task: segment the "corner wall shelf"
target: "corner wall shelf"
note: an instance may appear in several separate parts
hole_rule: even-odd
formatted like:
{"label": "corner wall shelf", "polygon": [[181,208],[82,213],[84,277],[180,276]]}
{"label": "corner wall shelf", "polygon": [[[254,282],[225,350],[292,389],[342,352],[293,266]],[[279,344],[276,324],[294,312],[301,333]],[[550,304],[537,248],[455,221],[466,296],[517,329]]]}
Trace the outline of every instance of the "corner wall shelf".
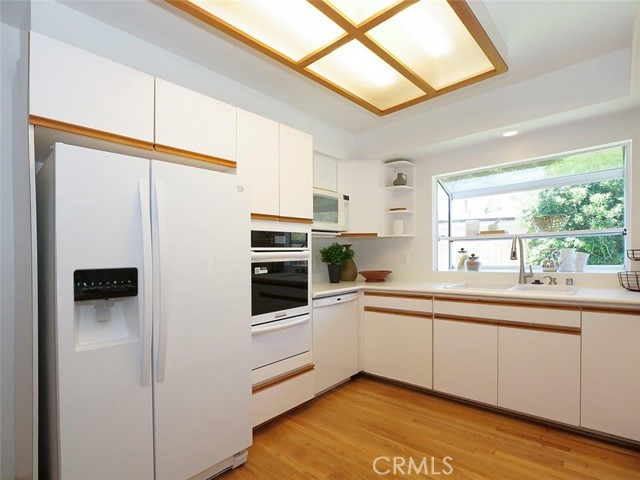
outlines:
{"label": "corner wall shelf", "polygon": [[[393,160],[384,163],[384,185],[386,192],[384,209],[384,237],[412,237],[414,232],[414,203],[415,167],[412,162],[405,160]],[[394,180],[396,183],[404,181],[404,185],[394,185]]]}

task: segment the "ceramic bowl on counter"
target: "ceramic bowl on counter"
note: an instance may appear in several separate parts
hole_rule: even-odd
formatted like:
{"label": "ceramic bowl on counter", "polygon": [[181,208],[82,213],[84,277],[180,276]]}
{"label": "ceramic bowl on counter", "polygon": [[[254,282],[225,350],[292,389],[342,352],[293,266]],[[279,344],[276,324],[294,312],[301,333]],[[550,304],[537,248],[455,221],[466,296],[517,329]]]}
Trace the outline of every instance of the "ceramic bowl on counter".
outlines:
{"label": "ceramic bowl on counter", "polygon": [[366,282],[384,282],[386,277],[393,271],[387,270],[366,270],[362,271],[359,271],[359,274],[363,276],[366,280]]}

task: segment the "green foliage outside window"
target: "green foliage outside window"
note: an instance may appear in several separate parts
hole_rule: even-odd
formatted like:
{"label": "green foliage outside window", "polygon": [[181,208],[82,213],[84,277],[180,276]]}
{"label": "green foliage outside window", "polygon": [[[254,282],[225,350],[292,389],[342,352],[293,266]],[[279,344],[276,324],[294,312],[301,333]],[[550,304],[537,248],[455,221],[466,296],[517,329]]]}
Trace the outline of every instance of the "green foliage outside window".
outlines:
{"label": "green foliage outside window", "polygon": [[[619,179],[579,185],[559,187],[539,192],[537,202],[526,210],[523,219],[530,232],[536,231],[532,218],[539,215],[562,214],[568,215],[568,221],[563,230],[596,230],[621,227],[624,223],[624,181]],[[573,248],[590,254],[589,265],[619,265],[624,263],[624,248],[622,235],[608,235],[606,236],[551,238],[534,238],[529,241],[529,262],[536,266],[553,250],[563,248]]]}

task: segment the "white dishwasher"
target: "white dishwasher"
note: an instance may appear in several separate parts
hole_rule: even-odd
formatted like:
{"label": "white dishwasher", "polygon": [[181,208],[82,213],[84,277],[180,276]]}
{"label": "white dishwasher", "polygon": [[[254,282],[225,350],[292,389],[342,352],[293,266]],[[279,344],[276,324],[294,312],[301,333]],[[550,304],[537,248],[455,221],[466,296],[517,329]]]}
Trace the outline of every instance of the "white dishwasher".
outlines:
{"label": "white dishwasher", "polygon": [[313,300],[313,355],[315,367],[315,391],[316,395],[347,380],[359,371],[358,358],[358,294],[354,292],[320,298]]}

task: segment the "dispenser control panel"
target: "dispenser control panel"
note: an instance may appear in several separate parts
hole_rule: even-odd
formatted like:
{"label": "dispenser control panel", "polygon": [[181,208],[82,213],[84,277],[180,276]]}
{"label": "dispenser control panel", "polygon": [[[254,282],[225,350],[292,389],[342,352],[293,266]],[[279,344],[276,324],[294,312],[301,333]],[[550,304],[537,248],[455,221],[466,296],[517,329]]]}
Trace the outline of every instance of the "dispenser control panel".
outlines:
{"label": "dispenser control panel", "polygon": [[74,301],[95,300],[122,297],[138,296],[138,268],[116,268],[114,269],[98,269],[78,270],[74,271]]}

